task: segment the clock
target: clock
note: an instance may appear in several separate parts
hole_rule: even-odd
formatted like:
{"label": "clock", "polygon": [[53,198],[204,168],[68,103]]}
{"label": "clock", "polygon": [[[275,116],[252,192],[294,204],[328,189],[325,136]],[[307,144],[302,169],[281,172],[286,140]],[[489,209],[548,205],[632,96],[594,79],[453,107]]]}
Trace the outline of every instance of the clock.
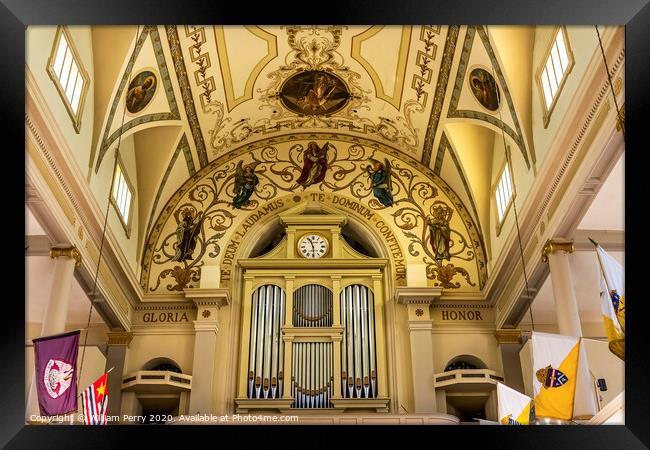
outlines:
{"label": "clock", "polygon": [[306,234],[299,239],[298,246],[298,253],[305,258],[314,259],[323,257],[328,253],[329,243],[326,238],[318,234]]}

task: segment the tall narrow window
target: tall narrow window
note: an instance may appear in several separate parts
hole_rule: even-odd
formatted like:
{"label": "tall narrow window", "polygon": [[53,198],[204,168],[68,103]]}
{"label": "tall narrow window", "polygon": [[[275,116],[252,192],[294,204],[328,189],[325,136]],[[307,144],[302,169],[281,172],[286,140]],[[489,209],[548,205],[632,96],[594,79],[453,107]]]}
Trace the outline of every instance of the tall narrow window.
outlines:
{"label": "tall narrow window", "polygon": [[540,88],[543,101],[544,111],[544,126],[546,127],[550,119],[550,115],[557,101],[561,90],[574,63],[573,57],[569,46],[565,27],[560,27],[555,33],[550,47],[547,51],[543,60],[543,64],[538,72],[537,79]]}
{"label": "tall narrow window", "polygon": [[81,115],[86,94],[89,82],[89,78],[86,72],[82,66],[80,58],[72,43],[71,35],[64,26],[59,26],[56,32],[51,55],[48,61],[47,71],[54,83],[60,95],[73,122],[73,126],[78,134],[80,130]]}
{"label": "tall narrow window", "polygon": [[512,179],[509,166],[510,165],[506,164],[500,177],[497,186],[495,194],[499,227],[501,225],[504,219],[513,198],[514,193]]}
{"label": "tall narrow window", "polygon": [[130,224],[131,210],[133,199],[133,189],[125,174],[122,165],[119,160],[115,170],[113,185],[113,189],[111,197],[111,201],[115,207],[128,235],[130,232]]}

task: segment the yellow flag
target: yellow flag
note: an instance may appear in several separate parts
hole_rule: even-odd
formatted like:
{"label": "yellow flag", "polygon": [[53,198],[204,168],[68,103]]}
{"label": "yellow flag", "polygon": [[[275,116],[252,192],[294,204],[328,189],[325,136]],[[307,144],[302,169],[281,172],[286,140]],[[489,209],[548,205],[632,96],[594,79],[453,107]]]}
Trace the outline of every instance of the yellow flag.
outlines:
{"label": "yellow flag", "polygon": [[573,416],[574,403],[580,351],[580,339],[576,337],[534,332],[531,336],[533,360],[533,389],[535,414],[539,417],[546,417],[566,420],[570,420]]}

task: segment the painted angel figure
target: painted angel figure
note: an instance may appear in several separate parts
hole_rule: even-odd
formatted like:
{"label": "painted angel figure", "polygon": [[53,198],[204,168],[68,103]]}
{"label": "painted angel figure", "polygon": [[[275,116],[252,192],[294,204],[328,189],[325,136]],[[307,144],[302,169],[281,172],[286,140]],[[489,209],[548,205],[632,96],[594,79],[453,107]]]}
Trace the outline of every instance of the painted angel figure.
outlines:
{"label": "painted angel figure", "polygon": [[175,255],[172,260],[179,261],[191,260],[195,247],[202,220],[202,213],[199,213],[195,219],[191,211],[188,209],[182,213],[182,219],[179,224],[176,231],[177,243]]}
{"label": "painted angel figure", "polygon": [[388,159],[384,159],[384,163],[371,158],[369,161],[372,165],[367,167],[368,174],[371,180],[373,193],[379,202],[385,206],[392,206],[393,202],[391,176],[391,167]]}
{"label": "painted angel figure", "polygon": [[430,231],[430,243],[436,260],[440,260],[445,259],[450,260],[450,254],[449,250],[451,241],[451,231],[449,223],[454,210],[446,205],[437,205],[432,208],[433,216],[429,216],[426,221]]}
{"label": "painted angel figure", "polygon": [[304,154],[304,159],[303,168],[299,177],[297,183],[305,188],[313,184],[320,182],[324,179],[327,169],[327,152],[329,148],[329,144],[327,141],[321,149],[316,142],[312,141],[308,143],[308,147]]}
{"label": "painted angel figure", "polygon": [[234,207],[239,209],[249,203],[249,200],[259,182],[258,178],[254,171],[256,166],[260,163],[256,162],[253,162],[244,166],[242,161],[239,161],[236,169],[235,178],[233,205]]}

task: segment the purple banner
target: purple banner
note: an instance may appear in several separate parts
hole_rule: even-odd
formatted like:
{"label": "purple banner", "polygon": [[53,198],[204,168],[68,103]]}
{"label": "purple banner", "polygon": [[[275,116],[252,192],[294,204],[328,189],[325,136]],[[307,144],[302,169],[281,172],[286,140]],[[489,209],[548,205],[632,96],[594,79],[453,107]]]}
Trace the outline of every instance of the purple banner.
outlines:
{"label": "purple banner", "polygon": [[80,330],[36,339],[33,339],[35,355],[35,373],[40,412],[42,416],[51,416],[63,414],[77,410],[77,360]]}

